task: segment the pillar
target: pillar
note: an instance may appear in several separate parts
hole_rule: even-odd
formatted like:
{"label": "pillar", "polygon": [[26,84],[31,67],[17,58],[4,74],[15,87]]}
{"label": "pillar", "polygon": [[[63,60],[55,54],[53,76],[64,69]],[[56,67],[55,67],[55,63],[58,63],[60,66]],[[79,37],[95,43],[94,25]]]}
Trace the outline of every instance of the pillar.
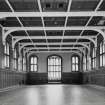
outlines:
{"label": "pillar", "polygon": [[4,57],[4,46],[2,42],[2,26],[0,26],[0,68],[3,68],[4,61],[3,63],[4,59],[3,61]]}

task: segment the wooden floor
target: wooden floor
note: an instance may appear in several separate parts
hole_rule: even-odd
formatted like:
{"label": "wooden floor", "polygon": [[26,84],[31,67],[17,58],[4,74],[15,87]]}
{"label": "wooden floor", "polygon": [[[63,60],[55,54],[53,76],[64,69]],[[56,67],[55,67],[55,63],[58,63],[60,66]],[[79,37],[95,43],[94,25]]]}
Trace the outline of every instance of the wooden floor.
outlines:
{"label": "wooden floor", "polygon": [[20,88],[16,89],[6,92],[0,92],[0,105],[105,105],[105,90],[103,89],[97,89],[89,86],[81,85],[60,85],[62,84],[55,85],[49,84],[51,85],[43,85],[27,86]]}

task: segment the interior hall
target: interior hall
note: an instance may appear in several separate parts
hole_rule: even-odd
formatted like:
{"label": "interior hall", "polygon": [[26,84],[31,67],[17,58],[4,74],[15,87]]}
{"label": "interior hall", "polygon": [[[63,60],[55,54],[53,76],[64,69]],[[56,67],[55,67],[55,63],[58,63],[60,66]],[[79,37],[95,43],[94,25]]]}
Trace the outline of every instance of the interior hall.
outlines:
{"label": "interior hall", "polygon": [[105,105],[105,0],[0,0],[0,105]]}

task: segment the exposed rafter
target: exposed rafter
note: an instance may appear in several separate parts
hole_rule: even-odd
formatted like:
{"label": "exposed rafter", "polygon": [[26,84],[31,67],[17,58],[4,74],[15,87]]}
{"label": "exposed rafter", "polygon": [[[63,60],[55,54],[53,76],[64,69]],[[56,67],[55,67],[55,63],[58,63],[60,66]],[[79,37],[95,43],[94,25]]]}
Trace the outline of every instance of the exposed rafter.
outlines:
{"label": "exposed rafter", "polygon": [[[54,30],[64,30],[62,29],[69,30],[91,30],[96,31],[101,34],[104,38],[105,40],[105,33],[101,30],[105,28],[103,26],[97,27],[89,26],[85,27],[83,26],[79,26],[77,27],[64,27],[66,28],[62,27],[45,27],[45,30],[51,30],[49,31]],[[38,31],[43,30],[43,27],[4,27],[3,29],[4,33],[2,39],[3,37],[3,44],[4,44],[6,37],[11,33],[16,31],[29,30],[30,31],[31,30],[35,31],[36,30],[40,30]],[[5,31],[6,30],[8,31]]]}
{"label": "exposed rafter", "polygon": [[[66,43],[62,43],[62,45],[79,45],[83,46],[83,47],[88,49],[88,52],[90,52],[90,46],[89,48],[90,43],[88,42],[78,42],[77,44],[74,42],[69,42],[71,43],[64,42]],[[32,44],[28,42],[29,43],[19,43],[19,52],[21,52],[21,50],[25,47],[29,45],[33,45]],[[61,43],[49,43],[49,45],[61,45]],[[48,45],[45,43],[34,43],[37,45]]]}
{"label": "exposed rafter", "polygon": [[[85,54],[84,51],[84,47],[74,47],[76,48],[70,47],[63,47],[62,50],[64,49],[71,50],[78,50],[83,53]],[[24,48],[26,52],[29,52],[31,50],[36,50],[36,48],[32,47],[26,47]],[[50,51],[52,49],[56,49],[56,50],[60,48],[54,47],[50,47]],[[38,48],[40,50],[41,49],[45,50],[43,49],[48,50],[47,48]]]}
{"label": "exposed rafter", "polygon": [[[97,46],[97,44],[95,40],[93,40],[97,38],[94,36],[64,36],[63,40],[64,39],[87,39],[94,43],[95,46]],[[11,44],[13,44],[13,48],[14,48],[16,43],[21,40],[25,39],[29,39],[28,38],[27,36],[16,36],[14,37],[13,35],[13,39],[16,39],[12,41],[14,42]],[[30,36],[31,39],[46,39],[45,36]],[[61,36],[47,36],[47,39],[61,39]],[[62,46],[63,41],[61,44]]]}
{"label": "exposed rafter", "polygon": [[[92,31],[96,30],[100,30],[105,28],[105,26],[86,26],[88,27],[80,26],[69,26],[65,27],[45,27],[45,30],[94,30]],[[9,29],[10,32],[22,30],[43,30],[43,27],[3,27],[3,29],[8,31]]]}
{"label": "exposed rafter", "polygon": [[[62,49],[79,49],[83,50],[84,47],[74,47],[76,48],[70,47],[62,47]],[[30,50],[31,49],[37,49],[33,47],[24,47],[24,49]],[[47,49],[47,47],[37,47],[40,49]],[[58,49],[58,47],[50,47],[50,49]]]}
{"label": "exposed rafter", "polygon": [[[14,14],[15,11],[14,10],[12,6],[9,1],[10,0],[5,0],[5,1],[9,7],[13,14]],[[20,21],[19,17],[15,15],[16,18],[21,26],[22,27],[24,27],[23,23]],[[33,45],[33,42],[30,38],[29,34],[28,34],[27,30],[24,30],[26,34],[32,43]],[[5,39],[4,42],[5,44]],[[4,36],[4,35],[3,34],[3,36]],[[34,46],[35,46],[35,45],[34,44]]]}
{"label": "exposed rafter", "polygon": [[41,17],[43,28],[43,29],[45,36],[47,44],[48,50],[49,48],[48,41],[46,36],[47,36],[46,30],[45,29],[45,25],[42,13],[43,13],[42,10],[41,4],[40,0],[37,0],[40,13],[41,13]]}
{"label": "exposed rafter", "polygon": [[[65,42],[63,43],[61,44],[63,45],[70,45],[74,44],[79,45],[84,45],[82,46],[86,45],[88,48],[88,44],[89,46],[90,42],[78,42],[78,44],[77,44],[74,42]],[[24,44],[25,46],[28,45],[33,45],[29,42],[23,42],[19,44],[23,46]],[[46,42],[42,42],[40,43],[34,43],[37,45],[47,45]],[[55,43],[49,43],[49,45],[59,45],[62,43],[57,42]]]}
{"label": "exposed rafter", "polygon": [[40,16],[47,17],[67,17],[65,16],[72,17],[78,17],[93,16],[105,16],[105,11],[80,11],[78,12],[41,12],[43,13],[37,12],[13,12],[15,13],[9,12],[0,12],[0,18],[11,17],[16,17],[14,16],[21,17],[42,17]]}
{"label": "exposed rafter", "polygon": [[[36,8],[31,8],[35,10],[37,8],[38,12],[32,10],[33,12],[14,12],[19,10],[18,9],[18,8],[15,8],[15,4],[14,2],[10,2],[10,0],[4,0],[7,5],[8,9],[12,12],[0,12],[0,17],[1,21],[3,18],[3,23],[0,24],[3,24],[5,26],[12,26],[10,27],[2,27],[2,32],[3,44],[5,44],[6,39],[8,35],[13,36],[12,37],[12,44],[13,50],[16,43],[19,43],[19,52],[26,47],[26,46],[31,48],[32,47],[37,50],[37,52],[44,49],[50,51],[53,49],[56,51],[60,50],[65,52],[66,50],[63,49],[76,49],[77,46],[79,46],[77,49],[79,50],[80,47],[81,46],[88,50],[88,55],[90,52],[90,42],[93,42],[96,48],[97,46],[97,36],[101,34],[104,38],[105,41],[105,32],[102,30],[105,30],[104,21],[105,23],[104,16],[105,18],[105,13],[104,9],[100,8],[104,5],[101,4],[104,3],[104,0],[101,0],[97,1],[97,4],[93,4],[90,6],[85,8],[82,8],[82,3],[86,3],[84,1],[82,2],[81,0],[81,2],[77,8],[75,6],[77,5],[74,3],[78,3],[78,2],[71,0],[67,0],[65,7],[63,8],[64,10],[61,9],[60,12],[56,12],[54,11],[58,11],[58,5],[60,8],[60,5],[58,3],[56,10],[54,10],[56,6],[55,5],[53,9],[53,5],[49,10],[48,8],[41,5],[41,0],[37,0],[33,1],[33,2],[36,7]],[[15,31],[25,32],[24,36],[17,36],[18,32],[16,32],[16,37],[15,35]],[[75,35],[77,36],[70,35],[66,36],[67,34],[68,33],[73,34],[71,33],[75,32],[78,31],[80,31],[76,33],[81,35]],[[44,37],[42,34],[40,37],[39,32],[37,36],[37,31],[40,32],[38,31],[44,32]],[[56,32],[54,33],[55,35],[53,36],[49,36],[50,32]],[[20,27],[11,27],[13,26],[18,26],[18,23],[19,21]],[[92,32],[95,33],[92,31],[96,31],[96,35],[93,35]],[[73,10],[71,7],[71,5],[74,9],[75,10],[75,9],[78,11],[73,11]],[[85,34],[85,33],[87,29],[89,33],[87,34]],[[24,11],[29,11],[26,9],[24,8]],[[89,10],[90,11],[85,11],[85,9]],[[89,1],[89,5],[91,2],[92,1]],[[13,35],[11,35],[12,33],[13,32],[14,32]],[[22,44],[21,42],[23,41],[24,43]],[[70,45],[72,47],[67,47]],[[21,11],[23,10],[19,8],[20,10]],[[48,12],[43,12],[43,11],[47,11]],[[32,27],[28,27],[29,26],[34,26]],[[66,35],[65,32],[65,31],[67,31]],[[66,39],[70,39],[71,40],[66,40]],[[96,1],[92,2],[95,3],[95,2]],[[93,8],[91,7],[92,5],[93,7]],[[27,27],[23,27],[26,26],[28,26]],[[53,33],[50,34],[53,35]],[[42,40],[43,42],[43,43],[41,42]],[[42,46],[42,47],[39,46],[43,45]],[[4,10],[3,8],[2,11]],[[102,21],[104,22],[99,22]],[[39,26],[41,27],[36,27]],[[62,26],[64,27],[59,27]],[[29,39],[31,40],[26,40]],[[80,40],[83,39],[85,40]],[[52,45],[53,47],[50,46]],[[66,46],[61,46],[64,45]],[[98,10],[99,8],[99,12]],[[68,19],[69,17],[69,21]],[[50,20],[51,18],[51,22]],[[15,24],[16,21],[16,25]],[[47,33],[48,31],[48,35]],[[34,34],[35,32],[35,36]]]}
{"label": "exposed rafter", "polygon": [[[26,53],[31,51],[33,50],[37,50],[34,48],[28,48],[30,49],[26,48],[25,49],[24,51],[26,55]],[[72,49],[72,51],[76,50],[79,51],[85,55],[84,51],[82,51],[84,50],[79,48],[76,48]],[[69,50],[68,47],[67,49]],[[51,47],[50,49],[52,49]],[[45,48],[45,50],[46,50],[46,49]],[[71,49],[70,50],[71,52]]]}
{"label": "exposed rafter", "polygon": [[52,54],[57,53],[73,53],[74,54],[75,53],[79,55],[81,58],[82,56],[82,54],[79,50],[75,51],[62,51],[58,50],[60,51],[39,51],[39,52],[33,51],[25,52],[25,55],[27,52],[28,57],[27,55],[28,59],[32,54],[36,54],[40,52],[40,53],[48,53]]}
{"label": "exposed rafter", "polygon": [[[67,15],[66,17],[64,27],[62,36],[61,41],[62,44],[63,42],[63,38],[65,33],[65,29],[67,25],[68,17]],[[67,7],[67,12],[71,12],[70,11],[72,0],[69,0],[68,9]],[[60,48],[61,50],[61,45]]]}
{"label": "exposed rafter", "polygon": [[[104,0],[100,0],[100,1],[96,7],[94,11],[96,12],[99,8],[103,1]],[[93,17],[92,15],[87,22],[85,26],[86,28],[88,26],[91,21]],[[81,31],[80,35],[81,37],[84,31],[83,29],[82,32]],[[79,39],[77,39],[76,43],[77,43]]]}

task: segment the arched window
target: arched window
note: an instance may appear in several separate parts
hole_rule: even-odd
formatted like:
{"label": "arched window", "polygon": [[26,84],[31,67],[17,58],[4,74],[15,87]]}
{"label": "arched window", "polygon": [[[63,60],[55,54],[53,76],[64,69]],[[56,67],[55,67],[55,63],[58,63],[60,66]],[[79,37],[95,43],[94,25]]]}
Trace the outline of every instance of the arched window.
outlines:
{"label": "arched window", "polygon": [[48,57],[48,80],[51,81],[57,81],[61,80],[61,57],[57,56],[52,56]]}
{"label": "arched window", "polygon": [[72,56],[72,71],[79,71],[79,57],[77,56]]}
{"label": "arched window", "polygon": [[30,71],[34,71],[34,72],[38,71],[38,58],[35,56],[31,56],[30,61]]}

